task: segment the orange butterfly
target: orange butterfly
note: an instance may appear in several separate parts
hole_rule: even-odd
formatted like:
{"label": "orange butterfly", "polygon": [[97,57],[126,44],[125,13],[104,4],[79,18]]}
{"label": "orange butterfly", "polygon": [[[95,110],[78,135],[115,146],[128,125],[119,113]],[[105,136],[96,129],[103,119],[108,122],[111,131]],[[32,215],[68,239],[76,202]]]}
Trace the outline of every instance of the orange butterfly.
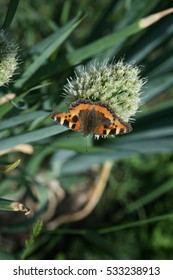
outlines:
{"label": "orange butterfly", "polygon": [[92,134],[97,138],[100,136],[104,136],[122,134],[129,133],[132,129],[131,124],[123,121],[120,117],[118,117],[108,105],[100,102],[95,103],[87,100],[83,100],[79,99],[71,104],[67,113],[61,113],[51,112],[50,117],[58,123],[67,127],[72,130],[79,132],[83,132],[85,136]]}

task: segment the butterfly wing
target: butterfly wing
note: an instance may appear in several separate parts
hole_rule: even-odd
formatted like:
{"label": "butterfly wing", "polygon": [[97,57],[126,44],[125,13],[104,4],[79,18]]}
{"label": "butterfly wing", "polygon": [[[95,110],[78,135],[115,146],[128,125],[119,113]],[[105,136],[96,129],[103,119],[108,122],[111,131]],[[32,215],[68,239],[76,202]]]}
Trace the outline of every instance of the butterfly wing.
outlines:
{"label": "butterfly wing", "polygon": [[51,113],[50,116],[53,120],[60,124],[65,126],[75,131],[81,131],[81,127],[78,116],[73,112],[69,111],[68,113]]}
{"label": "butterfly wing", "polygon": [[123,121],[118,117],[116,116],[112,123],[110,125],[106,125],[106,124],[100,126],[96,134],[100,135],[104,135],[106,136],[111,135],[115,135],[128,133],[133,130],[132,129],[132,128],[130,123],[127,123]]}
{"label": "butterfly wing", "polygon": [[50,117],[58,123],[67,127],[75,131],[79,131],[84,132],[84,136],[91,134],[100,136],[105,135],[105,136],[129,133],[132,129],[130,123],[126,123],[113,112],[107,105],[103,104],[96,105],[91,102],[88,102],[79,100],[72,103],[69,108],[69,112],[65,113],[61,113],[51,112]]}

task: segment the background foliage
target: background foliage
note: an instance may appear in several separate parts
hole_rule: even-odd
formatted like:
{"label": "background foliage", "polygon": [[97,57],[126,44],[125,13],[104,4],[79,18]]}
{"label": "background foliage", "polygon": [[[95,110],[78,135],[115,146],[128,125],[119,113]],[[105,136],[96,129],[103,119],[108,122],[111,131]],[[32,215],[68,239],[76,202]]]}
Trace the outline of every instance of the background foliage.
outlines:
{"label": "background foliage", "polygon": [[[0,165],[6,165],[20,158],[22,162],[16,169],[6,174],[0,174],[0,197],[21,201],[33,211],[27,218],[21,213],[5,212],[0,213],[1,236],[0,241],[0,259],[16,259],[20,258],[41,259],[173,259],[173,215],[172,211],[173,191],[173,77],[173,16],[169,15],[146,29],[140,30],[138,23],[141,18],[171,7],[171,1],[148,0],[98,1],[83,0],[49,1],[29,1],[20,1],[16,11],[15,6],[18,1],[12,1],[14,5],[10,7],[9,1],[2,1],[0,13],[0,24],[3,25],[6,17],[6,28],[9,29],[10,37],[18,43],[20,48],[19,56],[20,64],[12,83],[0,89],[0,98],[9,93],[14,93],[16,97],[11,101],[0,105]],[[69,132],[66,128],[53,124],[48,115],[55,105],[59,110],[66,110],[66,103],[62,94],[62,90],[67,78],[79,70],[80,66],[96,58],[102,60],[108,57],[117,60],[123,57],[126,62],[133,61],[142,68],[142,76],[147,77],[148,81],[143,90],[143,106],[137,116],[133,133],[111,139],[95,141],[89,137],[86,141],[81,134]],[[102,196],[94,192],[103,181],[101,176],[107,172],[106,187]],[[92,211],[87,212],[85,205],[93,197],[99,200],[97,207]],[[74,213],[79,213],[83,206],[83,219],[74,222]],[[56,226],[57,216],[61,222]],[[6,15],[8,9],[8,21]]]}

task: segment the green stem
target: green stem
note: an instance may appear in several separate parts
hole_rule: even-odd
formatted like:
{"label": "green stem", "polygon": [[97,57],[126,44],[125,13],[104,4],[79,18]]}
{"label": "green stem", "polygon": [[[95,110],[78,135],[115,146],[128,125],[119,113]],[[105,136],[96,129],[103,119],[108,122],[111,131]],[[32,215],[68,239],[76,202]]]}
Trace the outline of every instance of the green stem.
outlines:
{"label": "green stem", "polygon": [[2,29],[6,30],[9,29],[9,28],[11,24],[15,14],[20,0],[11,0],[9,4],[6,16],[4,22],[2,26]]}
{"label": "green stem", "polygon": [[160,220],[171,219],[173,218],[173,213],[169,213],[169,214],[162,215],[150,218],[137,221],[125,224],[114,226],[115,227],[103,228],[98,230],[98,234],[107,234],[116,232],[122,230],[139,226],[142,226],[150,223],[162,221]]}

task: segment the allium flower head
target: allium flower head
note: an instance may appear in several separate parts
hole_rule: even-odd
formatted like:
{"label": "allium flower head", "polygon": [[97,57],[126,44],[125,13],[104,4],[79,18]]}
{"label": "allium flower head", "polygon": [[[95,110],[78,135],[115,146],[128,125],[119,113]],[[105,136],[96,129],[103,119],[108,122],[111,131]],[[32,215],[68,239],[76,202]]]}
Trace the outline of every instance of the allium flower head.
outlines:
{"label": "allium flower head", "polygon": [[6,34],[3,30],[0,30],[0,86],[2,86],[7,83],[9,82],[15,71],[18,65],[17,53],[18,47],[14,42],[10,41]]}
{"label": "allium flower head", "polygon": [[126,122],[128,122],[131,116],[134,116],[138,109],[140,104],[141,96],[141,91],[142,85],[146,82],[140,78],[140,71],[138,67],[131,64],[126,64],[122,61],[113,64],[109,64],[109,61],[104,61],[104,63],[99,63],[91,64],[78,74],[75,79],[68,79],[68,83],[64,88],[64,90],[67,95],[75,97],[77,99],[88,99],[94,102],[103,102],[109,105],[109,106],[120,118]]}

